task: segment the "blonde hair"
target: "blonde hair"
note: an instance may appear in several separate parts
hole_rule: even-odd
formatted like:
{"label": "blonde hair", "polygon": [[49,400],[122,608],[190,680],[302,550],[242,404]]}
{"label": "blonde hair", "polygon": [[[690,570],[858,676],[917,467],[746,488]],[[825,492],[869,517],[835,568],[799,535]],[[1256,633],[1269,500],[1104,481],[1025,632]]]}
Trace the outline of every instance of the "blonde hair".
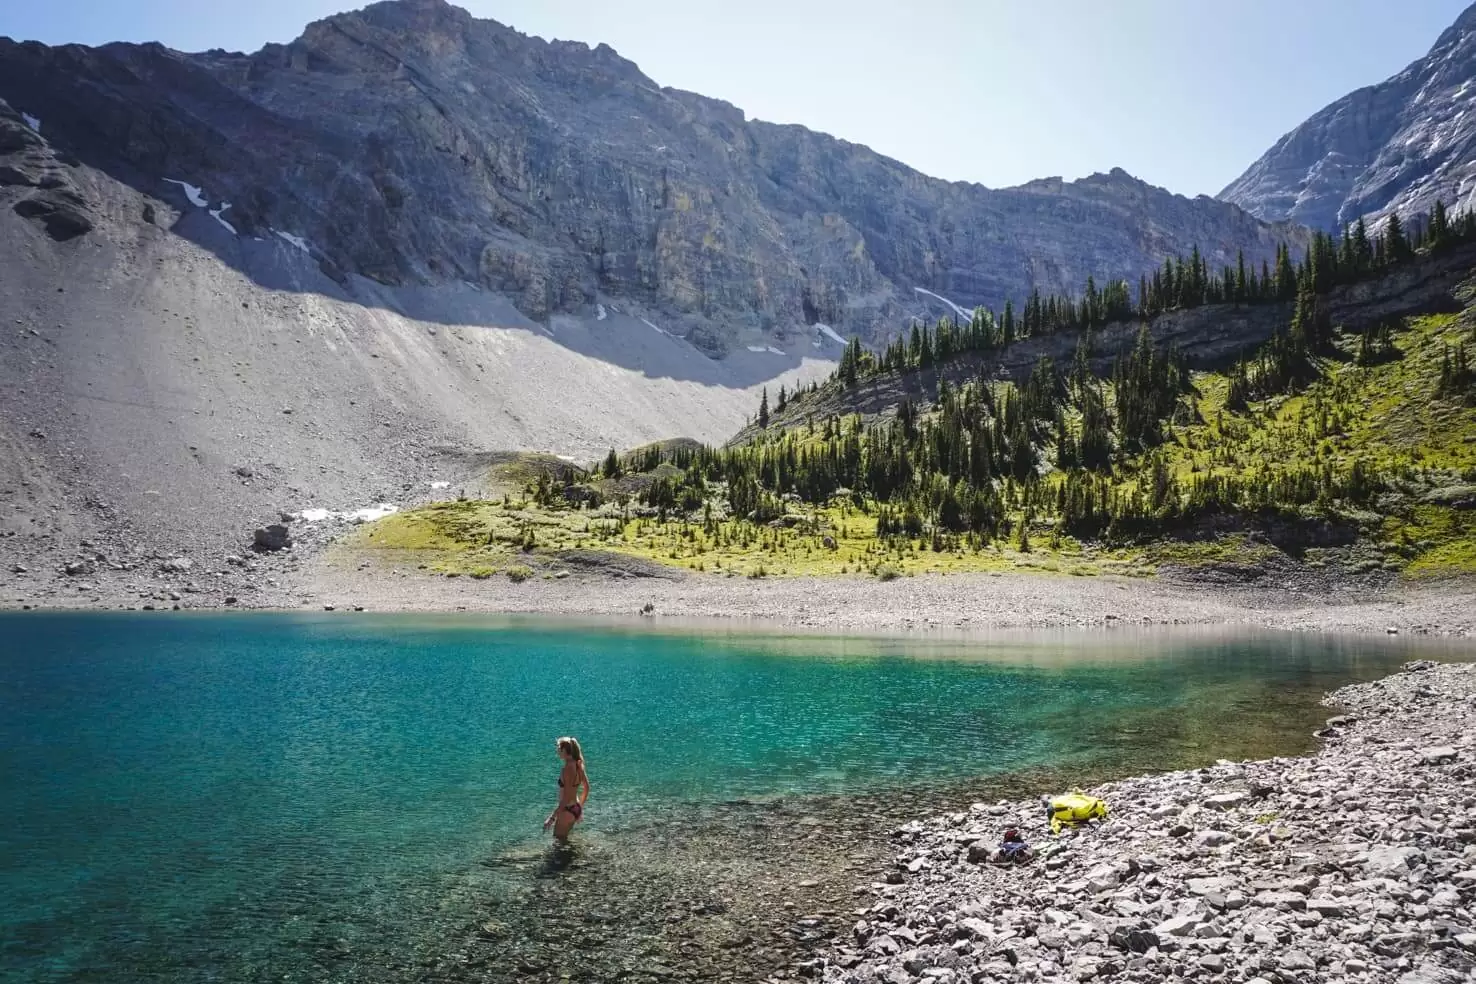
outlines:
{"label": "blonde hair", "polygon": [[556,742],[556,747],[560,751],[569,753],[572,759],[577,762],[582,762],[583,758],[581,745],[576,738],[567,736],[558,738]]}

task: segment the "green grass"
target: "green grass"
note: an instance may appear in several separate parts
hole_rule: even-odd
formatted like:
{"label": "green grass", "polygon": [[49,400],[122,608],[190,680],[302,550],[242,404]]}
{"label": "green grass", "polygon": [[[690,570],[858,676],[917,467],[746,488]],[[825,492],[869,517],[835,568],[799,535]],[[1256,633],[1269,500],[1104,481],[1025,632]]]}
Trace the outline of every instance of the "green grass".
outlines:
{"label": "green grass", "polygon": [[[1064,537],[1049,516],[1037,515],[1029,531],[1030,550],[1020,551],[1020,510],[1010,515],[1011,534],[974,547],[959,538],[876,538],[876,511],[847,501],[819,507],[788,501],[783,523],[761,524],[729,518],[720,487],[709,496],[712,518],[656,515],[635,505],[639,493],[659,477],[680,477],[680,471],[665,462],[651,471],[605,480],[546,455],[504,455],[490,464],[480,498],[435,504],[395,514],[361,528],[345,546],[353,553],[479,579],[550,566],[566,550],[607,551],[717,576],[869,575],[886,580],[920,574],[1026,571],[1066,575],[1151,574],[1158,566],[1257,565],[1272,559],[1279,549],[1242,532],[1163,539],[1141,546],[1111,548]],[[1391,483],[1375,504],[1360,512],[1325,504],[1303,507],[1303,517],[1358,528],[1355,547],[1313,548],[1298,556],[1313,566],[1341,566],[1351,571],[1397,570],[1414,579],[1476,572],[1476,514],[1460,507],[1476,498],[1476,407],[1437,393],[1443,347],[1476,338],[1476,312],[1412,318],[1394,337],[1398,355],[1373,366],[1356,365],[1357,338],[1346,338],[1320,361],[1321,378],[1298,394],[1262,401],[1237,414],[1226,410],[1227,377],[1213,372],[1193,375],[1194,422],[1173,427],[1164,446],[1119,463],[1112,480],[1119,491],[1134,488],[1156,457],[1184,489],[1203,475],[1251,476],[1327,467],[1343,472],[1359,460]],[[531,488],[542,477],[581,481],[604,501],[595,509],[576,504],[534,505]],[[621,455],[623,461],[639,461],[639,449]]]}
{"label": "green grass", "polygon": [[1394,338],[1402,356],[1379,365],[1360,367],[1353,362],[1357,339],[1345,339],[1337,356],[1322,360],[1323,377],[1297,396],[1277,398],[1254,406],[1248,415],[1224,412],[1227,380],[1219,374],[1200,373],[1195,378],[1198,411],[1203,423],[1180,429],[1167,449],[1176,476],[1186,478],[1195,474],[1231,474],[1248,470],[1321,464],[1348,465],[1357,457],[1383,471],[1407,466],[1458,471],[1476,466],[1476,409],[1436,396],[1442,347],[1473,336],[1471,315],[1434,315],[1411,320]]}
{"label": "green grass", "polygon": [[[1446,504],[1419,504],[1431,496],[1460,499],[1469,484],[1464,476],[1476,467],[1476,407],[1437,393],[1443,347],[1476,338],[1476,311],[1411,318],[1394,337],[1397,356],[1369,367],[1356,365],[1357,338],[1343,338],[1336,352],[1321,360],[1321,378],[1299,394],[1263,401],[1238,414],[1224,410],[1228,379],[1217,373],[1197,373],[1194,378],[1199,423],[1177,428],[1160,451],[1173,476],[1184,486],[1204,475],[1252,475],[1329,466],[1342,472],[1358,461],[1395,481],[1371,511],[1362,514],[1346,510],[1328,516],[1308,506],[1304,513],[1358,525],[1364,532],[1364,546],[1382,555],[1380,566],[1420,577],[1476,572],[1476,518]],[[1248,547],[1243,538],[1229,537],[1203,543],[1160,542],[1150,547],[1147,555],[1161,563],[1258,562],[1274,549],[1264,544]],[[1121,471],[1123,483],[1135,481],[1131,465]]]}
{"label": "green grass", "polygon": [[1196,567],[1214,564],[1229,564],[1252,565],[1264,562],[1278,552],[1268,543],[1253,543],[1246,534],[1236,533],[1200,541],[1162,540],[1146,547],[1146,554],[1154,563],[1190,567]]}
{"label": "green grass", "polygon": [[813,509],[791,504],[791,526],[771,526],[730,519],[705,523],[681,519],[623,515],[621,507],[607,504],[599,509],[539,508],[524,499],[443,502],[395,514],[360,528],[343,545],[357,555],[377,556],[385,563],[422,565],[435,572],[485,578],[529,562],[556,562],[562,552],[574,550],[608,551],[694,571],[728,576],[873,575],[889,570],[897,576],[975,572],[1029,571],[1080,576],[1111,572],[1140,575],[1149,573],[1140,551],[1102,551],[1060,537],[1054,544],[1048,527],[1032,533],[1035,545],[1029,554],[1001,545],[933,550],[930,538],[877,541],[875,515],[847,505]]}

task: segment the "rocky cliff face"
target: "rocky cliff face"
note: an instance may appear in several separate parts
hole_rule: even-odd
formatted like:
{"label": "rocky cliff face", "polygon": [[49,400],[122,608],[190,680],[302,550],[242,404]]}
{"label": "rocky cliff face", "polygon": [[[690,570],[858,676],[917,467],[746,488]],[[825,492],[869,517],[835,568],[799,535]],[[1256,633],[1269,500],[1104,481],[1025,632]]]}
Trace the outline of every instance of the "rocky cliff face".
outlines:
{"label": "rocky cliff face", "polygon": [[1004,191],[931,179],[867,149],[798,127],[753,122],[728,103],[658,86],[609,47],[540,41],[437,0],[395,0],[311,24],[297,41],[251,54],[180,54],[157,45],[54,48],[0,39],[0,96],[42,126],[51,145],[153,197],[209,210],[234,236],[284,239],[309,252],[335,280],[358,274],[391,286],[469,282],[506,294],[535,321],[621,299],[641,306],[710,354],[722,354],[744,339],[783,339],[816,324],[874,339],[896,330],[909,315],[932,316],[1043,291],[1077,291],[1088,275],[1133,277],[1197,243],[1215,264],[1270,255],[1279,239],[1301,243],[1304,230],[1267,226],[1229,203],[1175,196],[1116,171],[1069,183],[1051,178]]}
{"label": "rocky cliff face", "polygon": [[1388,213],[1423,214],[1439,199],[1464,210],[1476,204],[1476,38],[1476,8],[1467,9],[1424,58],[1380,84],[1361,89],[1333,103],[1288,134],[1218,196],[1270,221],[1291,221],[1330,230],[1363,216],[1380,217]]}

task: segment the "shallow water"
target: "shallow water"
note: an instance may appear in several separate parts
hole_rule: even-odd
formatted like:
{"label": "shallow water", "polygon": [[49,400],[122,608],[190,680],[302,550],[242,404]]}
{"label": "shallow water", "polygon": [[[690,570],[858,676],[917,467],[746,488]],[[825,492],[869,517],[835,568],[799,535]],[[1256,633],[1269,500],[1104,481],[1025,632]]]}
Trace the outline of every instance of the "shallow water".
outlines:
{"label": "shallow water", "polygon": [[598,859],[601,845],[659,843],[682,818],[726,801],[968,786],[976,779],[1034,771],[1064,778],[1137,772],[1304,750],[1325,689],[1384,674],[1412,655],[1408,644],[1289,635],[1018,636],[989,641],[767,636],[718,631],[658,632],[623,626],[419,616],[0,614],[0,804],[0,978],[21,981],[420,979],[457,976],[415,960],[487,914],[484,905],[523,894],[552,868],[504,862],[542,858],[541,822],[555,799],[553,737],[575,733],[585,746],[594,791],[581,836]]}

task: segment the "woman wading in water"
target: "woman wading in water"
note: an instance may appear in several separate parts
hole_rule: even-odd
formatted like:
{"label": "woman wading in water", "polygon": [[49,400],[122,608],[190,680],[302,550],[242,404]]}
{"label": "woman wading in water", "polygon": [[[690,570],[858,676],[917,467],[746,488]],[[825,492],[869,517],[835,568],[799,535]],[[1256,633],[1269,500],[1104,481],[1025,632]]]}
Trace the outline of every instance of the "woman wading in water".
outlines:
{"label": "woman wading in water", "polygon": [[564,763],[558,780],[559,792],[559,804],[546,820],[544,826],[545,831],[552,825],[555,839],[560,842],[566,841],[572,826],[582,818],[583,807],[589,793],[589,782],[586,774],[581,747],[577,739],[570,737],[560,737],[556,743],[557,752]]}

